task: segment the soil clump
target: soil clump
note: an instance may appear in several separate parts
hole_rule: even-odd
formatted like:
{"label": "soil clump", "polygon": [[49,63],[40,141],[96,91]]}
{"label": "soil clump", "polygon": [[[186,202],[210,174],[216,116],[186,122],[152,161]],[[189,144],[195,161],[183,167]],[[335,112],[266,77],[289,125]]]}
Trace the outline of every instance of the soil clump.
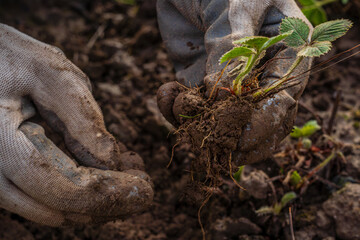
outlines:
{"label": "soil clump", "polygon": [[239,140],[243,129],[249,121],[256,105],[252,103],[250,98],[240,98],[233,95],[229,96],[224,100],[210,100],[203,97],[201,92],[196,89],[191,89],[180,93],[173,107],[175,116],[179,121],[181,125],[176,132],[180,135],[180,139],[191,144],[193,153],[197,156],[192,162],[192,175],[197,175],[202,179],[205,173],[205,180],[210,179],[212,184],[217,186],[218,178],[222,175],[228,175],[235,166],[230,167],[231,161],[231,153],[237,149]]}

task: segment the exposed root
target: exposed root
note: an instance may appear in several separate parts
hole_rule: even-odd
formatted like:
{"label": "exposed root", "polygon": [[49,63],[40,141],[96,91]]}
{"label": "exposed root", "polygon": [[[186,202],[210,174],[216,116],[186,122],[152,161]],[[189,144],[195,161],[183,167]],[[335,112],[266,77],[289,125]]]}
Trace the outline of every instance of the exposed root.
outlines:
{"label": "exposed root", "polygon": [[247,190],[239,184],[233,176],[232,169],[232,153],[230,153],[229,156],[229,171],[230,177],[237,186],[241,189],[245,191]]}
{"label": "exposed root", "polygon": [[203,138],[202,143],[200,147],[201,148],[203,148],[204,144],[206,140],[206,139],[210,137],[212,133],[212,131],[210,131],[208,135]]}
{"label": "exposed root", "polygon": [[171,157],[169,162],[166,168],[169,168],[173,160],[174,155],[174,151],[177,145],[178,146],[181,142],[179,139],[175,145],[174,143],[174,146],[172,148]]}
{"label": "exposed root", "polygon": [[180,127],[175,131],[174,130],[173,134],[178,135],[179,135],[181,131],[183,131],[187,133],[187,129],[191,126],[189,125],[185,127],[182,126]]}
{"label": "exposed root", "polygon": [[292,240],[295,240],[294,228],[293,228],[292,209],[290,205],[289,210],[289,216],[290,230],[292,238]]}
{"label": "exposed root", "polygon": [[211,169],[210,154],[209,150],[208,148],[207,155],[207,161],[208,159],[207,164],[207,176],[210,176]]}
{"label": "exposed root", "polygon": [[[206,103],[198,91],[191,90],[182,94],[182,101],[186,103],[186,106],[178,105],[182,109],[186,108],[192,113],[202,111],[200,118],[181,118],[182,124],[175,133],[180,135],[180,141],[185,141],[191,144],[193,153],[198,156],[192,163],[193,179],[202,181],[204,177],[207,179],[212,179],[216,182],[220,176],[229,174],[228,157],[231,152],[237,149],[242,130],[249,120],[254,107],[248,99],[231,96],[225,100]],[[237,183],[235,184],[244,189]],[[183,113],[188,115],[188,112]]]}
{"label": "exposed root", "polygon": [[191,180],[193,186],[205,186],[209,189],[201,193],[204,200],[201,205],[198,212],[198,219],[204,239],[206,235],[201,219],[201,211],[214,193],[214,189],[218,187],[221,183],[222,176],[230,174],[230,177],[240,189],[245,190],[232,176],[231,153],[237,149],[239,140],[243,129],[251,118],[252,113],[255,108],[250,99],[245,97],[239,98],[235,96],[231,96],[227,99],[219,101],[206,101],[199,91],[190,91],[181,92],[181,99],[176,106],[174,112],[191,116],[200,112],[202,113],[200,117],[194,118],[180,118],[181,125],[175,133],[180,136],[180,141],[185,141],[191,144],[192,152],[198,157],[191,162]]}
{"label": "exposed root", "polygon": [[188,87],[183,84],[179,83],[181,82],[176,81],[177,84],[181,87],[188,90],[189,91],[192,89]]}
{"label": "exposed root", "polygon": [[202,209],[207,203],[213,194],[213,191],[209,189],[208,193],[207,191],[207,195],[206,197],[202,203],[198,211],[198,221],[201,228],[202,236],[203,236],[203,240],[206,240],[206,233],[203,226],[201,219],[201,211]]}
{"label": "exposed root", "polygon": [[230,62],[230,60],[229,60],[226,65],[223,69],[215,84],[214,85],[212,90],[209,96],[208,101],[211,100],[213,94],[216,89],[216,87],[223,75],[226,69]]}

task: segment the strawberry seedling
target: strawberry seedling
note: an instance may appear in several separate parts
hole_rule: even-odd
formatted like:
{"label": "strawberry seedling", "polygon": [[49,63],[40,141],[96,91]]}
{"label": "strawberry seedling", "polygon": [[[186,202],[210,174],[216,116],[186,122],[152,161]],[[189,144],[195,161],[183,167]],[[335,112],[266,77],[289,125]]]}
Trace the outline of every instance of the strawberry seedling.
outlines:
{"label": "strawberry seedling", "polygon": [[289,192],[285,194],[284,194],[280,202],[276,202],[273,206],[264,206],[257,210],[256,209],[256,213],[260,215],[269,214],[278,215],[280,214],[282,209],[290,202],[296,198],[297,196],[295,192]]}
{"label": "strawberry seedling", "polygon": [[286,73],[277,81],[273,84],[269,86],[261,88],[252,94],[255,101],[259,101],[275,93],[288,81],[294,79],[294,77],[290,77],[293,72],[306,57],[318,57],[327,53],[331,50],[332,42],[345,34],[352,25],[351,21],[342,19],[326,22],[315,27],[312,33],[310,33],[310,28],[304,21],[298,18],[285,18],[280,25],[280,35],[270,38],[260,36],[256,36],[243,38],[234,42],[235,47],[223,55],[220,59],[220,64],[229,61],[234,60],[238,61],[238,65],[230,72],[230,75],[237,75],[232,85],[231,89],[237,96],[241,96],[244,89],[247,90],[243,84],[247,78],[247,82],[255,82],[257,87],[257,76],[261,74],[255,68],[256,66],[265,55],[267,49],[273,45],[283,40],[288,47],[298,50],[296,59]]}

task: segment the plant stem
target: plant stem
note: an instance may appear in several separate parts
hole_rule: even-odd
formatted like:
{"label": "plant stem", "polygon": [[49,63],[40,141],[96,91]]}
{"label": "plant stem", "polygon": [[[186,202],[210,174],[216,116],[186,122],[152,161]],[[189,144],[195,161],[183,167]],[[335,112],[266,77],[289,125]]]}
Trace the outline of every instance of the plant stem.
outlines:
{"label": "plant stem", "polygon": [[315,174],[318,172],[330,162],[336,155],[336,150],[333,150],[330,156],[327,157],[324,161],[319,164],[313,169],[310,171],[308,175],[304,177],[296,187],[297,188],[299,188],[306,182]]}
{"label": "plant stem", "polygon": [[214,92],[216,88],[216,87],[224,73],[229,64],[231,60],[229,60],[226,65],[223,69],[215,84],[214,85],[209,97],[208,100],[211,99]]}
{"label": "plant stem", "polygon": [[295,240],[295,237],[293,225],[292,209],[293,208],[289,207],[289,218],[290,228],[292,239],[293,240]]}
{"label": "plant stem", "polygon": [[279,215],[283,207],[280,203],[276,203],[273,208],[274,209],[274,213],[275,215]]}
{"label": "plant stem", "polygon": [[253,94],[253,97],[258,97],[264,93],[268,93],[270,91],[279,87],[288,80],[288,79],[290,75],[298,66],[304,58],[304,56],[297,56],[294,62],[283,77],[279,80],[273,85],[263,90],[261,89]]}
{"label": "plant stem", "polygon": [[285,75],[285,77],[288,77],[296,68],[301,62],[304,58],[304,56],[297,56],[297,57],[294,62]]}
{"label": "plant stem", "polygon": [[241,95],[241,87],[242,81],[249,72],[251,72],[251,71],[254,66],[254,65],[260,54],[260,53],[255,54],[257,55],[251,55],[248,59],[248,61],[244,71],[239,74],[236,78],[233,83],[233,88],[234,90],[236,95]]}

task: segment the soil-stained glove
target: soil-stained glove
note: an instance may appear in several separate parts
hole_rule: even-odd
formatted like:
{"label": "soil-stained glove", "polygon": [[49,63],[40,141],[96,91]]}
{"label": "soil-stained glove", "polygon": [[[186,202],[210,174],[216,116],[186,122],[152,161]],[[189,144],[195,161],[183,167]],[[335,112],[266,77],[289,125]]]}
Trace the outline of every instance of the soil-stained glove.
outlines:
{"label": "soil-stained glove", "polygon": [[[145,209],[151,204],[153,193],[149,178],[143,171],[142,159],[133,152],[121,152],[115,140],[106,130],[102,114],[89,89],[90,84],[86,75],[74,65],[56,48],[33,39],[8,26],[0,24],[0,207],[42,224],[53,226],[103,222],[127,216]],[[34,105],[52,128],[62,133],[67,147],[76,158],[77,162],[71,159],[60,150],[44,135],[44,131],[39,125],[25,121],[35,114]]]}
{"label": "soil-stained glove", "polygon": [[[281,21],[285,16],[302,18],[310,27],[311,25],[293,0],[255,0],[251,1],[235,0],[207,0],[203,1],[169,0],[158,0],[158,20],[162,36],[170,57],[173,61],[179,82],[191,87],[205,85],[208,93],[212,88],[225,64],[219,66],[219,58],[233,47],[232,42],[244,37],[257,35],[272,36],[277,35]],[[262,108],[255,111],[240,140],[238,149],[233,156],[237,164],[247,164],[265,159],[270,156],[278,143],[291,131],[297,110],[297,100],[302,93],[307,83],[308,75],[300,79],[301,84],[281,92],[261,102]],[[174,109],[173,104],[179,92],[179,84],[171,82],[162,86],[158,92],[158,101],[159,107],[165,117],[173,124],[177,125],[175,113],[180,113],[181,109]],[[277,78],[284,76],[296,56],[296,52],[291,49],[285,49],[276,56],[285,59],[274,61],[267,66],[260,81],[261,85],[269,84]],[[311,64],[311,60],[304,60],[293,74],[294,75],[309,69]],[[267,57],[273,57],[279,48],[268,49]],[[229,87],[230,81],[222,80],[219,86]]]}

